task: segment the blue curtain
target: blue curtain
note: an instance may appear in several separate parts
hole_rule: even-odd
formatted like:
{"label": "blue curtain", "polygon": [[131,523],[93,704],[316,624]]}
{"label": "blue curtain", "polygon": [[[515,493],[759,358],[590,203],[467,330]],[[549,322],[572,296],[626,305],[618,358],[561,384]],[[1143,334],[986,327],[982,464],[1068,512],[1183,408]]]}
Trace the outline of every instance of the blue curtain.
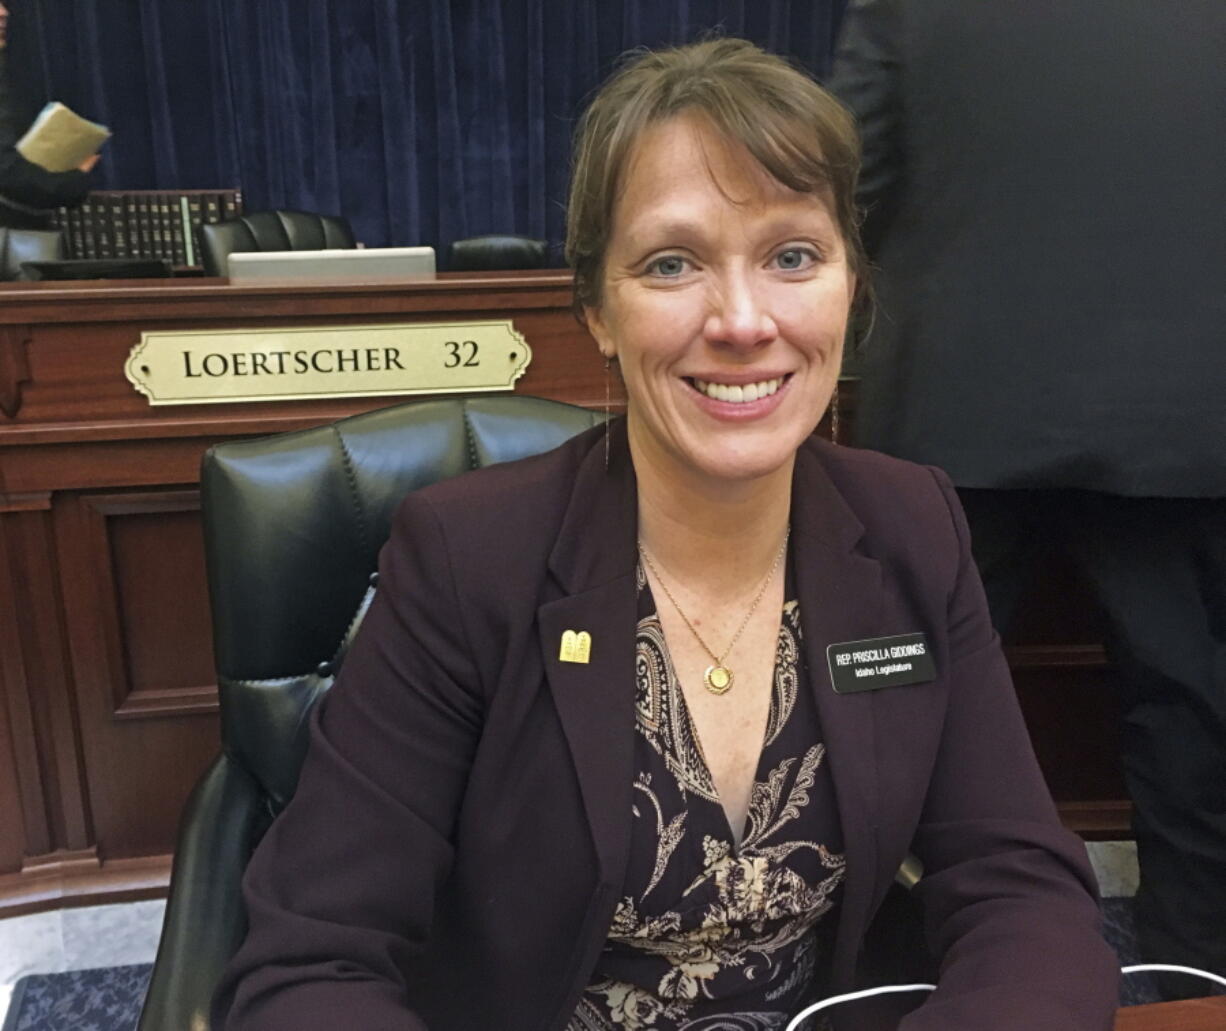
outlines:
{"label": "blue curtain", "polygon": [[752,39],[824,76],[845,0],[196,0],[12,0],[10,70],[32,106],[53,97],[113,129],[98,175],[99,188],[243,188],[246,209],[289,208],[345,214],[367,246],[431,243],[443,253],[450,240],[492,232],[510,232],[548,239],[556,250],[562,238],[571,131],[585,97],[604,79],[625,49],[687,42],[712,29]]}

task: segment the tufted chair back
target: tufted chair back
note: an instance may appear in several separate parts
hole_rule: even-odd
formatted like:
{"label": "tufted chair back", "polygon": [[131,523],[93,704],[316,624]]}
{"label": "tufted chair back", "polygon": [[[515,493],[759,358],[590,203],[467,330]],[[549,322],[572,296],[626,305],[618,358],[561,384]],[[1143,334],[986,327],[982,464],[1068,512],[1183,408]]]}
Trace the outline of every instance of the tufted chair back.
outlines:
{"label": "tufted chair back", "polygon": [[204,457],[201,480],[205,543],[221,711],[222,751],[189,798],[181,826],[162,939],[138,1031],[206,1031],[212,993],[223,968],[247,930],[239,883],[248,858],[270,823],[293,795],[306,745],[310,709],[331,684],[375,591],[377,554],[389,534],[393,510],[406,492],[475,468],[544,452],[601,420],[599,412],[530,397],[488,397],[413,402],[356,416],[316,429],[215,446]]}
{"label": "tufted chair back", "polygon": [[228,276],[228,258],[231,253],[240,252],[295,251],[330,249],[352,249],[356,246],[355,237],[347,221],[341,217],[294,211],[252,212],[220,223],[201,225],[198,231],[202,264],[206,276]]}
{"label": "tufted chair back", "polygon": [[545,268],[548,254],[546,241],[517,235],[488,235],[453,241],[450,246],[448,267],[450,271],[483,271]]}

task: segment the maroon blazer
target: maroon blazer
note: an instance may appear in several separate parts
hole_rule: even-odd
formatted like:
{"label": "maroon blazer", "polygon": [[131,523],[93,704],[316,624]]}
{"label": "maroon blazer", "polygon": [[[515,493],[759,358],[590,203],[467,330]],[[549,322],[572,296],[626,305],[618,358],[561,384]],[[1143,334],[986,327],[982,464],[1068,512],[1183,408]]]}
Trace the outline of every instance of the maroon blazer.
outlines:
{"label": "maroon blazer", "polygon": [[[214,1026],[255,1031],[361,1028],[365,1031],[553,1031],[564,1028],[597,961],[621,890],[630,839],[634,710],[636,490],[622,423],[615,426],[610,468],[599,428],[550,453],[453,479],[408,496],[381,557],[379,591],[337,683],[315,715],[310,752],[294,800],[273,825],[250,864],[244,887],[251,928],[217,995]],[[845,843],[847,873],[833,957],[834,990],[854,987],[867,926],[909,850],[927,869],[917,889],[942,970],[939,990],[901,1023],[904,1030],[1108,1031],[1116,1003],[1116,959],[1100,937],[1093,881],[1080,841],[1062,829],[1036,764],[971,558],[965,524],[948,479],[937,471],[812,439],[800,449],[795,470],[791,538],[806,657],[830,761]],[[913,632],[926,634],[937,668],[932,682],[852,694],[834,693],[825,657],[828,644]],[[567,628],[592,634],[588,665],[559,662],[560,637]]]}

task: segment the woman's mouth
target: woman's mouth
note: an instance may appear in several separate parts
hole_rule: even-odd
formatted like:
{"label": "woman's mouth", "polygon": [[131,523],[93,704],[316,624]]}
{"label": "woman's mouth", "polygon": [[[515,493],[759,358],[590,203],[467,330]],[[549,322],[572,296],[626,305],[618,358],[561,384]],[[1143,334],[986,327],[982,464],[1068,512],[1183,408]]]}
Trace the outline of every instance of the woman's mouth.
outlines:
{"label": "woman's mouth", "polygon": [[790,374],[781,377],[743,384],[733,385],[711,382],[687,376],[687,381],[699,392],[713,400],[735,404],[743,404],[753,402],[773,395],[790,378]]}

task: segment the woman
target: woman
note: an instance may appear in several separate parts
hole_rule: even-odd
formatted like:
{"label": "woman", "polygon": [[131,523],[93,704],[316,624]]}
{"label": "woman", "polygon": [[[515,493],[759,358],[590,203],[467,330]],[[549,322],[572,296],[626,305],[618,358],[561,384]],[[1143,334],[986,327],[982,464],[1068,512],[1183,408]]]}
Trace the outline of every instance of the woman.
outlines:
{"label": "woman", "polygon": [[965,527],[948,480],[934,471],[824,443],[811,435],[833,393],[850,306],[863,278],[852,203],[857,156],[854,129],[840,107],[806,77],[743,41],[719,40],[637,58],[602,89],[580,127],[568,227],[578,303],[602,354],[619,365],[628,393],[627,417],[546,455],[449,481],[408,497],[382,559],[379,596],[316,725],[297,795],[253,858],[245,887],[252,928],[217,997],[228,1028],[780,1029],[807,1001],[854,985],[868,926],[909,849],[927,866],[918,891],[943,968],[938,992],[899,1025],[909,1031],[960,1028],[1109,1028],[1115,1000],[1114,960],[1099,936],[1091,876],[1079,843],[1061,829],[1036,767],[969,555]]}

